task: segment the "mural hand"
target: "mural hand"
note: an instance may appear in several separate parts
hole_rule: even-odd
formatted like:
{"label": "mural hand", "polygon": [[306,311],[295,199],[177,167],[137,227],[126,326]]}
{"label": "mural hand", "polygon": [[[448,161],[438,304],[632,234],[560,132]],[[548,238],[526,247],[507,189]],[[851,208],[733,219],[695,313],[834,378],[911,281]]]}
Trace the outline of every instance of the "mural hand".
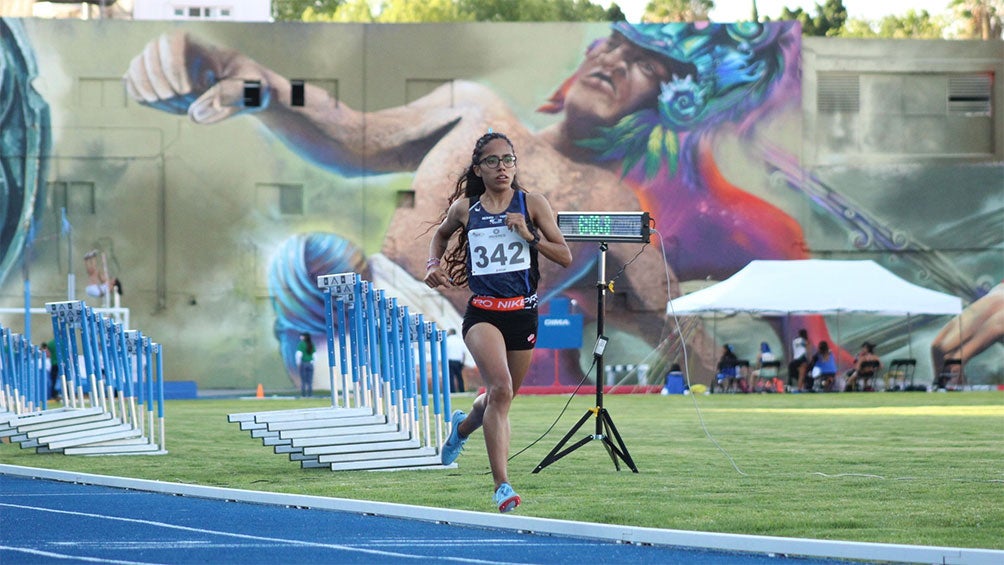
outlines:
{"label": "mural hand", "polygon": [[220,82],[210,88],[191,104],[188,109],[188,113],[193,122],[204,124],[216,123],[235,115],[249,111],[244,105],[244,87],[242,82],[230,80]]}
{"label": "mural hand", "polygon": [[997,344],[1004,344],[1004,281],[993,287],[988,293],[965,308],[960,315],[954,317],[943,326],[931,343],[932,369],[937,372],[941,369],[946,358],[959,358],[966,361]]}
{"label": "mural hand", "polygon": [[244,81],[261,80],[261,107],[267,106],[269,89],[262,68],[251,59],[235,51],[201,43],[184,32],[176,31],[163,34],[146,45],[142,52],[134,57],[123,79],[129,96],[142,104],[173,114],[188,114],[196,123],[214,123],[234,115],[248,111],[243,101]]}

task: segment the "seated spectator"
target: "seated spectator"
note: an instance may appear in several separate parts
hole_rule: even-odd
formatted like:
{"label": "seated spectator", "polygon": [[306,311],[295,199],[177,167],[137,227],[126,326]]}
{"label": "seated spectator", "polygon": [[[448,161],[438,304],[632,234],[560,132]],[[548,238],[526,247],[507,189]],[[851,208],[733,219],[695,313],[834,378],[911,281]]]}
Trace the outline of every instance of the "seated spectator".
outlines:
{"label": "seated spectator", "polygon": [[757,357],[757,362],[758,366],[762,366],[762,363],[766,361],[775,361],[776,358],[767,342],[761,342],[760,347],[760,351]]}
{"label": "seated spectator", "polygon": [[[763,371],[764,363],[773,363],[778,361],[767,342],[761,342],[760,347],[760,351],[757,356],[756,364],[755,368],[751,371],[751,388],[757,392],[776,392],[777,388],[775,383],[778,379],[777,368],[779,365],[775,366],[775,370],[769,375],[765,375],[761,378]],[[783,391],[783,382],[781,390]]]}
{"label": "seated spectator", "polygon": [[861,348],[854,361],[854,367],[848,373],[845,391],[855,391],[860,383],[862,390],[869,390],[871,387],[871,381],[877,374],[882,367],[881,360],[874,353],[874,344],[867,341],[861,344]]}
{"label": "seated spectator", "polygon": [[836,358],[830,349],[827,341],[820,341],[817,352],[813,357],[812,362],[812,377],[815,387],[825,392],[832,392],[834,389],[834,383],[837,370],[836,363]]}
{"label": "seated spectator", "polygon": [[757,355],[755,367],[751,373],[754,380],[758,375],[764,361],[772,361],[777,360],[771,350],[770,345],[766,342],[761,342],[759,351]]}
{"label": "seated spectator", "polygon": [[731,345],[725,343],[722,348],[722,354],[718,362],[716,380],[717,384],[724,390],[730,390],[734,388],[736,382],[738,359]]}
{"label": "seated spectator", "polygon": [[687,387],[681,366],[677,363],[673,363],[665,378],[665,383],[661,394],[665,395],[674,394],[683,394],[687,389]]}

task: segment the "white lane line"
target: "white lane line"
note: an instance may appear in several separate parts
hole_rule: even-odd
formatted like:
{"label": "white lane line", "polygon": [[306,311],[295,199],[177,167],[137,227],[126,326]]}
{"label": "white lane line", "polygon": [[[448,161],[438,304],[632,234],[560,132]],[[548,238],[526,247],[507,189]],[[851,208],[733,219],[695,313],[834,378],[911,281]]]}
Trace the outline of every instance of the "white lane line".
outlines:
{"label": "white lane line", "polygon": [[100,563],[106,563],[120,565],[156,565],[151,563],[131,561],[113,560],[72,555],[63,554],[27,548],[7,546],[0,545],[0,551],[8,551],[22,553],[30,555],[55,559],[64,559]]}
{"label": "white lane line", "polygon": [[[29,506],[5,503],[0,503],[0,507],[5,507],[26,510],[30,510],[75,516],[125,522],[205,534],[231,537],[261,542],[265,541],[284,544],[331,549],[368,554],[383,557],[390,557],[410,559],[428,559],[430,556],[361,548],[339,544],[328,544],[315,542],[259,536],[184,526],[155,521],[106,515]],[[466,558],[437,556],[437,559],[467,563],[495,564],[502,565],[504,562],[499,562]]]}

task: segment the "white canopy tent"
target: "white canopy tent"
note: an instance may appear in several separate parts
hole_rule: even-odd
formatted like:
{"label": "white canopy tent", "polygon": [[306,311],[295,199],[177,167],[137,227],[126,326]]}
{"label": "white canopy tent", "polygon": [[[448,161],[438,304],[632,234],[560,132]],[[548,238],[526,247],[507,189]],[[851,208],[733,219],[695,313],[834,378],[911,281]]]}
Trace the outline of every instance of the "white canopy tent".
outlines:
{"label": "white canopy tent", "polygon": [[[754,260],[731,277],[714,285],[670,301],[666,312],[671,315],[724,314],[747,313],[762,316],[785,316],[789,315],[859,313],[893,316],[908,316],[917,314],[956,315],[962,311],[962,301],[958,297],[928,289],[905,281],[871,260],[846,261],[814,260]],[[908,341],[912,358],[912,334]]]}
{"label": "white canopy tent", "polygon": [[893,316],[917,314],[955,315],[962,311],[962,303],[960,298],[912,284],[900,278],[871,260],[841,261],[812,260],[754,260],[730,278],[705,289],[672,300],[667,307],[667,313],[681,315],[704,313],[732,314],[741,312],[769,316],[781,316],[791,314],[833,314],[854,312]]}

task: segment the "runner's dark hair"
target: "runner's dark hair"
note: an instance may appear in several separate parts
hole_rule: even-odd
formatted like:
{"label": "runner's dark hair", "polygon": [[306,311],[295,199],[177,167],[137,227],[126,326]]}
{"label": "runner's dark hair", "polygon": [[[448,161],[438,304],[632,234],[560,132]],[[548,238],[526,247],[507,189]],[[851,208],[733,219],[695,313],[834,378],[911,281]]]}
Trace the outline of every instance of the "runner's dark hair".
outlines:
{"label": "runner's dark hair", "polygon": [[[486,145],[493,140],[500,139],[506,141],[515,156],[515,151],[512,141],[504,134],[500,132],[489,131],[478,139],[473,150],[471,161],[459,177],[454,186],[454,190],[448,199],[446,210],[458,199],[465,198],[471,201],[477,200],[486,190],[483,179],[474,172],[474,167],[478,165],[482,158]],[[455,244],[449,245],[444,260],[443,270],[449,275],[456,286],[463,286],[467,284],[468,277],[466,267],[468,256],[467,235],[465,230],[460,228]],[[518,181],[518,174],[514,172],[512,186],[514,190],[527,192]],[[445,220],[445,209],[439,221]]]}

